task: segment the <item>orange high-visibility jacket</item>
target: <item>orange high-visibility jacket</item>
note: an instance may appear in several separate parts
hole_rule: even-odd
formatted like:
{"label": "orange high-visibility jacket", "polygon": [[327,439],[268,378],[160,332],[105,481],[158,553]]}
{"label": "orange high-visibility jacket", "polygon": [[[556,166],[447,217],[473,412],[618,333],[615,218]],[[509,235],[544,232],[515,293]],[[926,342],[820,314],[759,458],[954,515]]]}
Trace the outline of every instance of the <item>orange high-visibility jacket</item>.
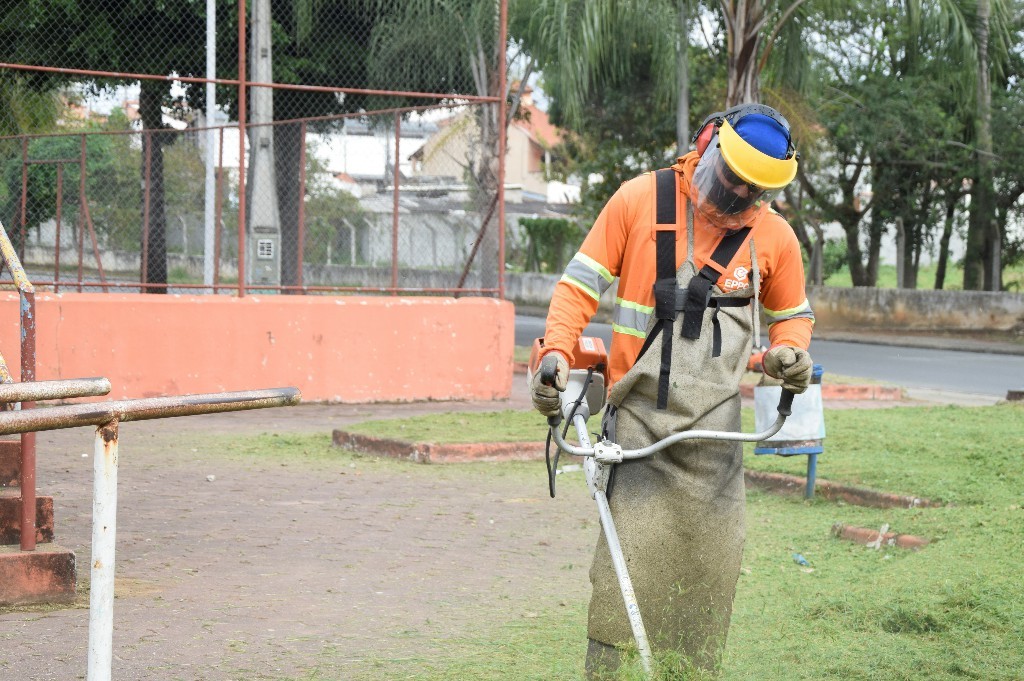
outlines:
{"label": "orange high-visibility jacket", "polygon": [[[576,341],[597,310],[600,296],[619,278],[613,316],[613,336],[609,359],[609,385],[613,384],[633,366],[646,338],[646,329],[654,311],[653,285],[656,277],[655,198],[655,173],[648,173],[624,183],[606,205],[556,287],[549,308],[544,339],[545,353],[557,349],[572,361]],[[803,265],[799,243],[791,227],[780,215],[769,209],[760,212],[749,235],[716,283],[724,293],[750,286],[752,239],[760,275],[760,301],[769,324],[769,338],[772,345],[788,345],[808,349],[814,318],[805,293]],[[689,182],[700,156],[693,151],[672,167],[680,174],[677,203],[676,266],[680,267],[687,257],[686,206]],[[705,265],[723,233],[709,226],[698,213],[694,219],[694,259],[698,271]]]}

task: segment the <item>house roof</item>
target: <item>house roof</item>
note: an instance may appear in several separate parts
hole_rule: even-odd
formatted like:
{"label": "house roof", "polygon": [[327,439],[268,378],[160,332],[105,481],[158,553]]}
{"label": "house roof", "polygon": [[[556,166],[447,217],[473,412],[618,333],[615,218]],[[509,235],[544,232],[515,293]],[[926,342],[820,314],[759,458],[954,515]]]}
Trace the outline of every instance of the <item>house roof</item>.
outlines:
{"label": "house roof", "polygon": [[525,131],[532,139],[543,147],[549,149],[555,146],[561,141],[562,131],[551,123],[547,113],[536,107],[531,100],[524,98],[520,106],[524,114],[523,118],[514,122],[515,126]]}

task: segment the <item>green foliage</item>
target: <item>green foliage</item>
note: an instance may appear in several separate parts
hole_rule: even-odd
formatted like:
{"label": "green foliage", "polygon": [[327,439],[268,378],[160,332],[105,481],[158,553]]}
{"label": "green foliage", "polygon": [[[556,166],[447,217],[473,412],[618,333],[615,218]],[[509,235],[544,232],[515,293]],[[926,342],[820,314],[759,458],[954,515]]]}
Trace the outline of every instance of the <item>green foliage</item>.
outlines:
{"label": "green foliage", "polygon": [[522,231],[520,237],[520,256],[514,259],[521,261],[524,271],[551,273],[561,273],[582,239],[584,234],[577,223],[571,220],[560,218],[525,218],[518,221]]}
{"label": "green foliage", "polygon": [[[553,96],[550,113],[554,124],[567,127],[571,133],[555,150],[555,173],[562,178],[577,177],[582,182],[581,201],[575,212],[585,223],[593,222],[607,201],[622,183],[644,172],[668,166],[674,161],[676,132],[673,108],[661,102],[658,94],[659,78],[650,68],[650,61],[634,55],[633,70],[619,80],[606,81],[589,95],[586,106],[576,118],[568,118],[557,95],[562,85],[546,77],[545,89],[551,89]],[[691,58],[697,75],[692,86],[696,95],[690,111],[691,129],[695,128],[706,115],[721,108],[719,92],[724,74],[721,66],[705,53],[691,49]]]}
{"label": "green foliage", "polygon": [[847,256],[847,247],[844,239],[829,239],[825,241],[823,251],[823,268],[822,266],[823,278],[826,280],[834,274],[838,272],[846,266]]}

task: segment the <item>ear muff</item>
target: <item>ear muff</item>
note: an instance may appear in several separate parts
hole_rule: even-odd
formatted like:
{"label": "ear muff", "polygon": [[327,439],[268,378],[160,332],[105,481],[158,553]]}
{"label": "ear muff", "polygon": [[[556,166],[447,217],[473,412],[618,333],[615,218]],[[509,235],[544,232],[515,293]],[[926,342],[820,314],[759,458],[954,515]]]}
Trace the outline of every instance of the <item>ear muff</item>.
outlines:
{"label": "ear muff", "polygon": [[724,112],[716,112],[707,116],[692,137],[690,143],[695,145],[698,155],[702,155],[716,134],[719,127],[724,120]]}

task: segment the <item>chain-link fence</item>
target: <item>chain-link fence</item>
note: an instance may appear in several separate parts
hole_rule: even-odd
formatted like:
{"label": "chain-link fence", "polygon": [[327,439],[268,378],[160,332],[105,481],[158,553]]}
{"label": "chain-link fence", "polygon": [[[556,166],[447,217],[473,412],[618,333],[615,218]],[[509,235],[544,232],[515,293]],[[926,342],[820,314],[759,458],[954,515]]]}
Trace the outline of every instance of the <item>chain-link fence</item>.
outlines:
{"label": "chain-link fence", "polygon": [[0,217],[34,283],[57,290],[343,292],[503,293],[504,174],[507,0],[332,0],[283,2],[223,0],[113,3],[84,0],[23,0],[0,9]]}

